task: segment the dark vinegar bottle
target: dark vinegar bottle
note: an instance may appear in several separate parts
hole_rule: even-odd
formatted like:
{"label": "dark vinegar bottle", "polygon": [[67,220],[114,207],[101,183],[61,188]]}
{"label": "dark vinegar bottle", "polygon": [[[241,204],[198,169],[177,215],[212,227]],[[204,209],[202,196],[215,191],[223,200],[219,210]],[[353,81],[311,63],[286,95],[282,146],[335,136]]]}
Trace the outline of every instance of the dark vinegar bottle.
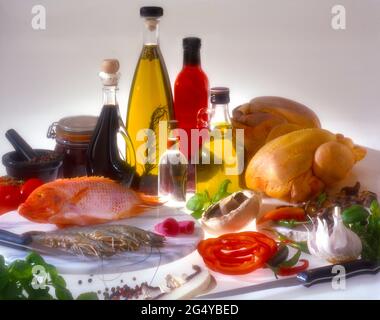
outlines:
{"label": "dark vinegar bottle", "polygon": [[[103,60],[102,69],[99,75],[102,81],[103,87],[103,107],[96,126],[88,149],[87,170],[88,175],[95,176],[103,176],[120,182],[129,187],[132,183],[135,173],[135,155],[131,141],[121,119],[117,99],[118,82],[120,75],[118,72],[119,68],[119,61],[112,59],[108,60]],[[127,152],[123,160],[118,143],[121,137],[126,146]]]}

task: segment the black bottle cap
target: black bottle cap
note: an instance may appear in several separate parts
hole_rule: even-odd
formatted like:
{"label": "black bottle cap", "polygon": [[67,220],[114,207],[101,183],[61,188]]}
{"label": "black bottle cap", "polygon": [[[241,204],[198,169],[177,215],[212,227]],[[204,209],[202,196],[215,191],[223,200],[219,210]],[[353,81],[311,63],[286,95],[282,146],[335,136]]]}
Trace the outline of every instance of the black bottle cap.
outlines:
{"label": "black bottle cap", "polygon": [[162,7],[152,6],[145,6],[140,8],[140,16],[143,17],[158,17],[156,18],[163,16],[163,9]]}
{"label": "black bottle cap", "polygon": [[195,50],[199,50],[201,47],[201,39],[197,37],[187,37],[183,39],[183,47],[186,51],[186,49]]}
{"label": "black bottle cap", "polygon": [[229,89],[230,88],[224,87],[214,87],[210,89],[211,103],[214,104],[227,104],[230,102]]}

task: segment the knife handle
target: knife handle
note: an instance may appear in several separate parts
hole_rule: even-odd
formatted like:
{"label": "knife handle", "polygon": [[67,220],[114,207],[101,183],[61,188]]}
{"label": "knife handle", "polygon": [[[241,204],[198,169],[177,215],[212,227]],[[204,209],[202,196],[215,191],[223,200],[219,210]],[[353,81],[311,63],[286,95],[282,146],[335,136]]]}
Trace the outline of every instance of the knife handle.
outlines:
{"label": "knife handle", "polygon": [[0,241],[4,241],[10,243],[12,243],[22,245],[26,245],[30,244],[33,240],[31,235],[27,234],[20,234],[22,235],[17,234],[4,230],[0,229]]}
{"label": "knife handle", "polygon": [[337,272],[333,272],[334,266],[340,266],[344,267],[345,271],[345,277],[349,278],[353,276],[367,274],[375,274],[380,271],[380,267],[379,263],[362,260],[355,260],[355,261],[339,264],[331,265],[327,266],[304,271],[298,274],[297,278],[304,286],[309,287],[313,285],[318,283],[327,282],[331,281],[334,277],[341,275],[341,274]]}

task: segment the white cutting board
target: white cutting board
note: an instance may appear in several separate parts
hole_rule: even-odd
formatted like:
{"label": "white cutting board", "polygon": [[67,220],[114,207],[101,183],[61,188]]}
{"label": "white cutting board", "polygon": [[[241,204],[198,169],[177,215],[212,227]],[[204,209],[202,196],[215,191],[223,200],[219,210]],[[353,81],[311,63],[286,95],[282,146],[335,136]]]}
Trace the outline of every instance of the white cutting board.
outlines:
{"label": "white cutting board", "polygon": [[[165,246],[159,249],[153,248],[147,248],[134,252],[128,252],[109,258],[102,260],[95,258],[90,258],[74,256],[69,254],[59,255],[43,255],[46,261],[56,266],[59,272],[66,274],[109,274],[121,272],[132,272],[154,268],[176,261],[192,253],[196,248],[197,243],[205,236],[199,224],[192,216],[182,212],[178,209],[165,206],[145,212],[141,216],[113,222],[117,224],[125,224],[138,227],[145,230],[153,231],[156,224],[169,217],[174,217],[177,221],[192,220],[195,222],[195,232],[191,235],[185,235],[181,234],[176,237],[166,237]],[[4,229],[19,234],[30,231],[52,231],[56,229],[55,225],[47,224],[40,224],[29,221],[22,217],[16,212],[10,212],[0,216],[0,229]],[[0,254],[4,256],[7,261],[24,258],[27,252],[11,248],[0,246]]]}

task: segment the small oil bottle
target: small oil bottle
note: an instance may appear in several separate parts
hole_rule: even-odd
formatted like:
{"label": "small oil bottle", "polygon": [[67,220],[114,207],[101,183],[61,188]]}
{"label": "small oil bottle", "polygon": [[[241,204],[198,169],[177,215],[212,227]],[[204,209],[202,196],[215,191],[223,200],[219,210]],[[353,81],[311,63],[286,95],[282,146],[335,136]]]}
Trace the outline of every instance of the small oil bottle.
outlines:
{"label": "small oil bottle", "polygon": [[184,205],[186,198],[186,192],[188,168],[188,162],[186,158],[179,148],[179,141],[177,132],[178,122],[174,120],[168,122],[168,128],[169,130],[167,144],[167,149],[159,160],[158,183],[158,191],[159,197],[165,200],[170,201],[174,204],[179,206]]}
{"label": "small oil bottle", "polygon": [[[229,192],[234,192],[240,190],[240,175],[242,174],[244,165],[244,149],[242,146],[241,135],[236,139],[236,133],[233,129],[228,110],[228,105],[230,101],[229,89],[225,87],[215,87],[210,89],[211,105],[210,109],[202,108],[198,114],[198,119],[199,127],[204,128],[208,128],[208,137],[203,140],[202,146],[199,155],[199,162],[196,166],[196,192],[202,193],[207,190],[210,196],[213,196],[217,191],[220,185],[224,180],[229,179],[231,182],[228,189]],[[203,119],[207,117],[207,122]]]}

